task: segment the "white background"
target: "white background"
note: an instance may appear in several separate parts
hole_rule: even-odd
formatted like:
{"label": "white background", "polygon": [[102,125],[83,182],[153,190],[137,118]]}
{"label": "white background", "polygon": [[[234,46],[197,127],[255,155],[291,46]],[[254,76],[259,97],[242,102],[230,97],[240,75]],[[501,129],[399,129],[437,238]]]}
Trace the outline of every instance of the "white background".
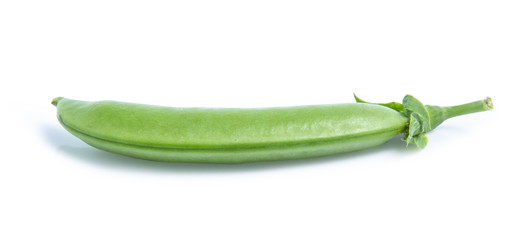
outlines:
{"label": "white background", "polygon": [[[0,2],[1,157],[0,166],[0,239],[526,239],[526,166],[524,150],[524,86],[518,85],[526,79],[526,9],[524,1],[249,1],[52,1],[8,1]],[[183,107],[262,107],[353,102],[352,92],[367,100],[378,102],[399,101],[409,92],[426,104],[453,105],[493,97],[495,110],[449,120],[430,134],[428,148],[419,151],[396,138],[382,146],[359,152],[315,159],[239,165],[205,165],[149,162],[103,152],[88,146],[65,131],[57,121],[51,99],[58,96],[84,100],[114,100]]]}

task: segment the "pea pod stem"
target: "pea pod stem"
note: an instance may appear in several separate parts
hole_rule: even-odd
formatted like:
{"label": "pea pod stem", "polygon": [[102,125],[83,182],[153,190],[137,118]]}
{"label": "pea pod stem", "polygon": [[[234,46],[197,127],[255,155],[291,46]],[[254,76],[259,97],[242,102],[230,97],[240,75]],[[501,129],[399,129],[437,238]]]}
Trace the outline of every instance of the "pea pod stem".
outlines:
{"label": "pea pod stem", "polygon": [[423,133],[431,131],[447,119],[463,115],[491,110],[493,109],[493,104],[491,98],[487,97],[486,99],[481,100],[459,105],[449,106],[444,107],[429,105],[424,106],[426,111],[429,123],[429,128],[424,130]]}
{"label": "pea pod stem", "polygon": [[458,116],[474,113],[478,112],[487,111],[493,109],[493,106],[492,99],[488,97],[486,99],[478,101],[476,101],[464,104],[446,107],[443,107],[444,109],[446,119],[447,119]]}

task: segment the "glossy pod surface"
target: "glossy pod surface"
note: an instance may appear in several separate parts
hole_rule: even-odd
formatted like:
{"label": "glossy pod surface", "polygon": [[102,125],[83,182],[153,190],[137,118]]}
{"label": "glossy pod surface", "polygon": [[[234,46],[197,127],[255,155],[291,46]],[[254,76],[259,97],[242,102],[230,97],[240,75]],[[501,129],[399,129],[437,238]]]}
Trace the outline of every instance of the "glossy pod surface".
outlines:
{"label": "glossy pod surface", "polygon": [[358,103],[270,108],[237,109],[233,108],[177,108],[108,101],[90,102],[73,100],[64,98],[58,98],[53,102],[57,107],[59,121],[65,129],[91,146],[107,151],[138,158],[159,161],[219,163],[236,163],[316,157],[353,151],[379,145],[406,131],[409,119],[403,114],[387,107],[366,103]]}

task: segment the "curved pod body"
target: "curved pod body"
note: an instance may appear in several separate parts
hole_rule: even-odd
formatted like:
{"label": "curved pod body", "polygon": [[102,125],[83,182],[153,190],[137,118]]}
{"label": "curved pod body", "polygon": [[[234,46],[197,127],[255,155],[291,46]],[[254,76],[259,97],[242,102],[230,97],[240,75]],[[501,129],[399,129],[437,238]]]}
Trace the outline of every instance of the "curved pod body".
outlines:
{"label": "curved pod body", "polygon": [[363,149],[384,143],[407,129],[408,118],[399,112],[386,107],[365,103],[246,109],[228,108],[219,109],[205,108],[175,108],[109,101],[89,102],[60,98],[55,101],[58,111],[58,118],[64,128],[91,146],[111,152],[143,159],[159,161],[220,163],[235,163],[303,158],[342,153]]}

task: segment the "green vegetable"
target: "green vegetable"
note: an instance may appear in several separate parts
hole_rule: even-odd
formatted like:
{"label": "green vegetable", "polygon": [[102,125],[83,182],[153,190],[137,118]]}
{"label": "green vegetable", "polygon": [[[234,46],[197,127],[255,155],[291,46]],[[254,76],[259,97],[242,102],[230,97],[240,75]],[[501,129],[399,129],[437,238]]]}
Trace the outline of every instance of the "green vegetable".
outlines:
{"label": "green vegetable", "polygon": [[175,108],[110,101],[88,102],[58,97],[51,103],[57,107],[58,119],[65,129],[91,146],[107,151],[138,158],[159,161],[218,163],[240,163],[260,161],[292,159],[322,156],[347,152],[363,149],[381,144],[404,132],[406,144],[415,144],[420,148],[426,147],[427,139],[424,134],[435,128],[446,119],[460,115],[493,109],[490,98],[458,106],[442,107],[424,105],[414,97],[407,95],[401,103],[376,104],[366,102],[355,96],[357,103],[270,108],[239,109],[235,108]]}

